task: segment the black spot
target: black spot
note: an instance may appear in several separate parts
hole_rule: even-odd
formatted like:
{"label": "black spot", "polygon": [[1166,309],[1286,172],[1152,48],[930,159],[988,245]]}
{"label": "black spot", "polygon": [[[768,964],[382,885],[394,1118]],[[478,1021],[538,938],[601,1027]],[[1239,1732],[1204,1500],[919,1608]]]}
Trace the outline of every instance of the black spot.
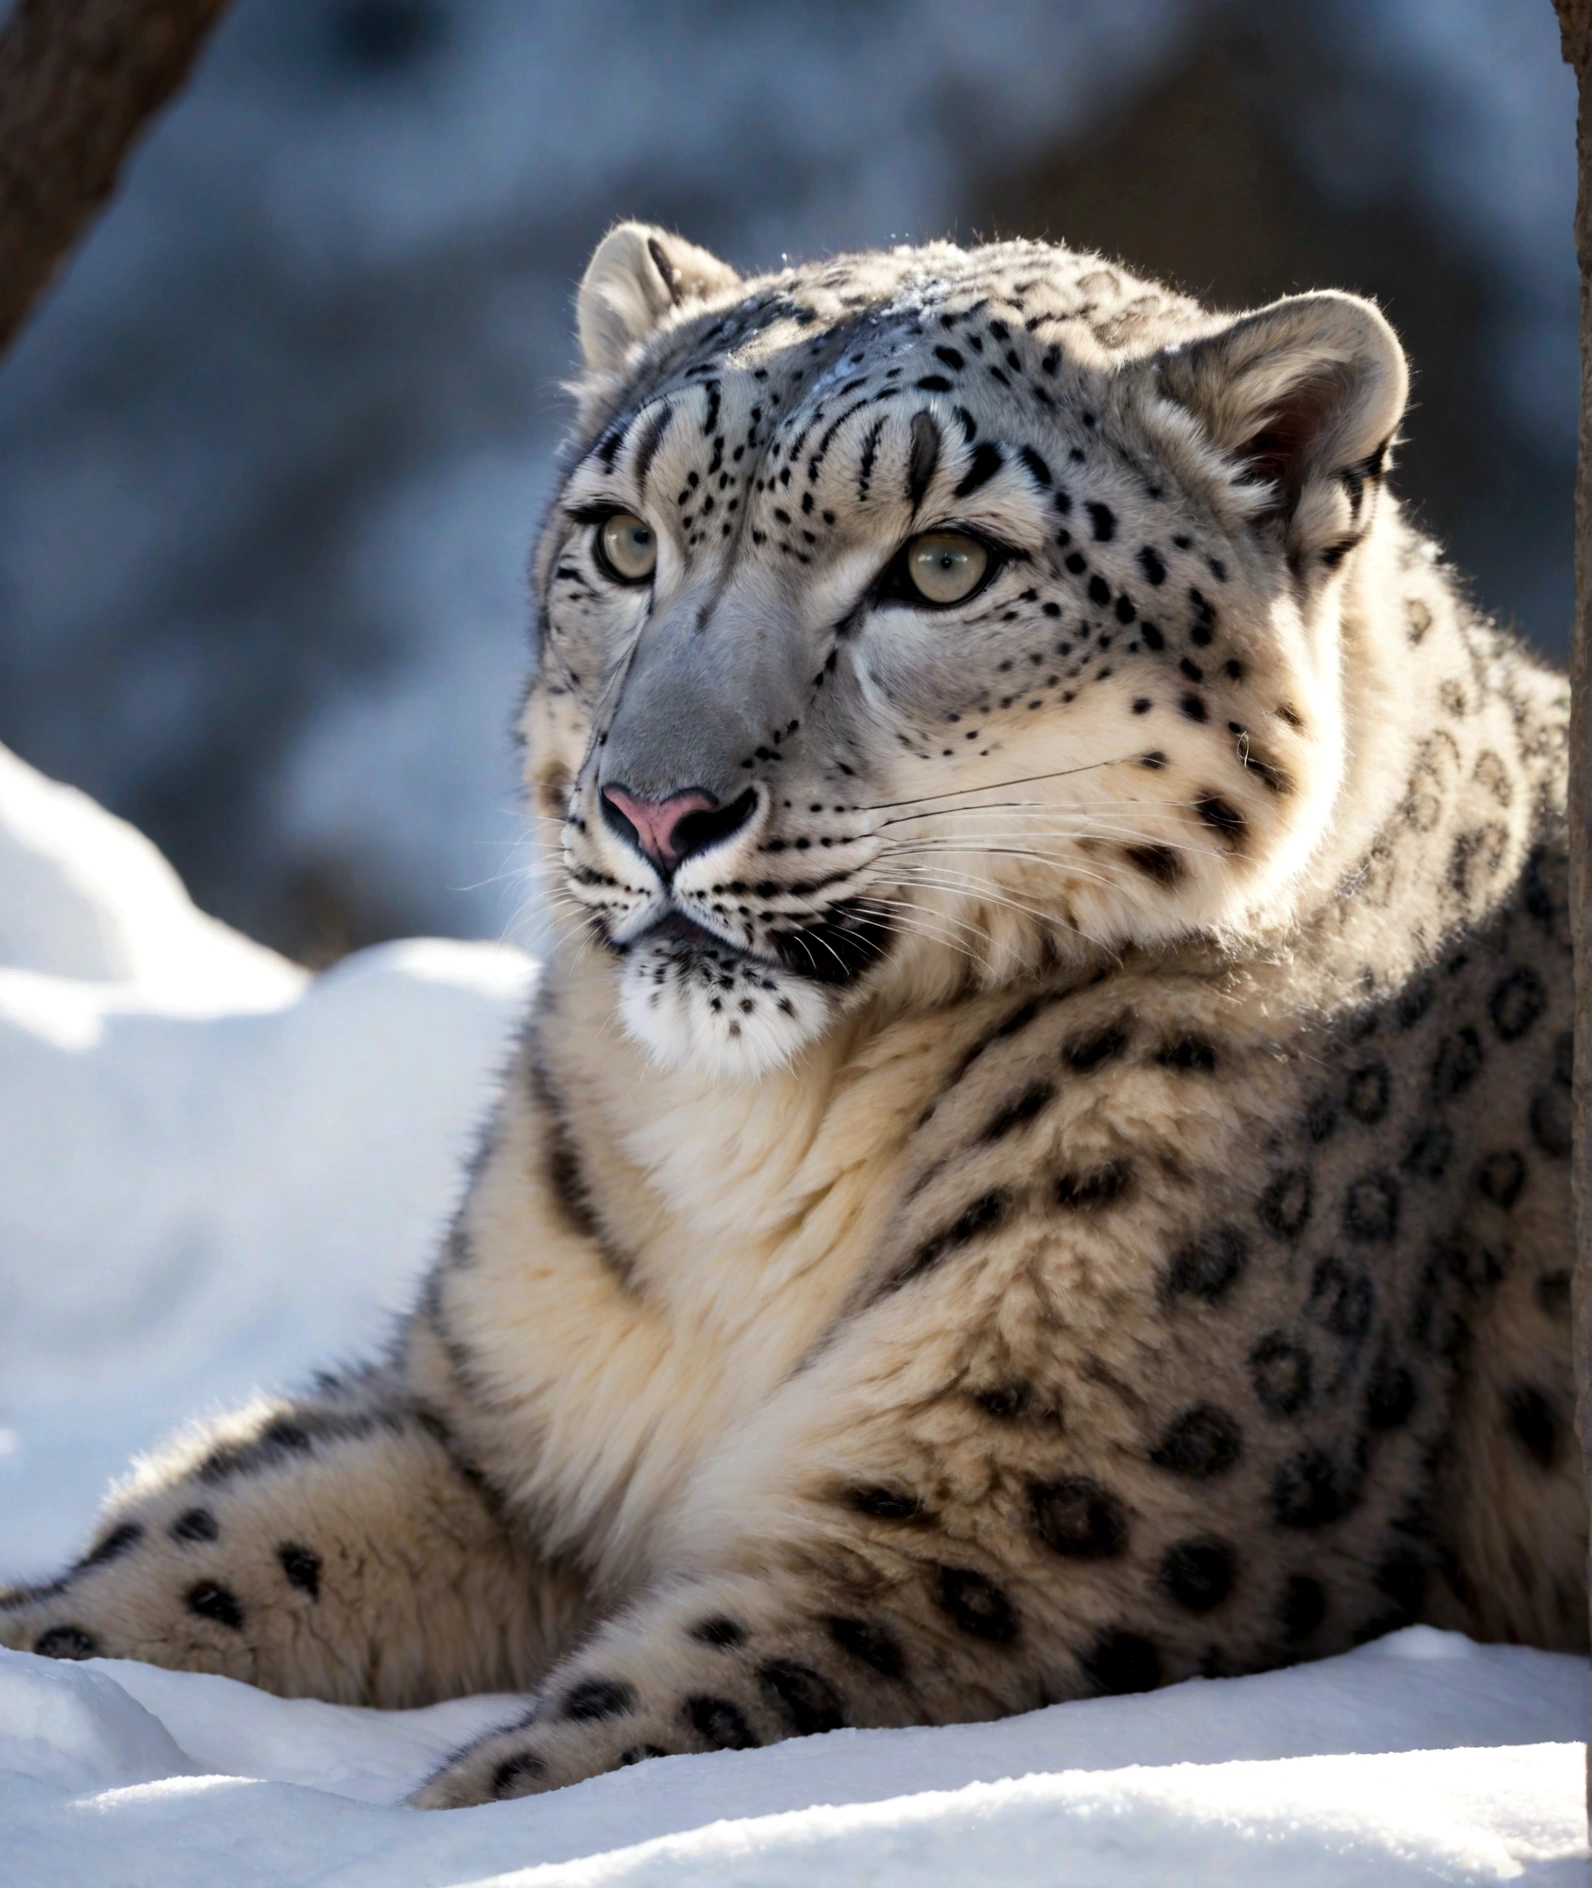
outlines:
{"label": "black spot", "polygon": [[1147,649],[1153,652],[1158,652],[1164,648],[1164,636],[1156,625],[1148,621],[1140,621],[1139,633]]}
{"label": "black spot", "polygon": [[1122,1553],[1128,1541],[1127,1515],[1121,1501],[1089,1476],[1074,1476],[1043,1483],[1030,1482],[1029,1495],[1035,1529],[1044,1544],[1060,1555],[1079,1558],[1108,1558]]}
{"label": "black spot", "polygon": [[1153,586],[1159,586],[1165,581],[1166,567],[1160,555],[1150,546],[1141,547],[1137,555],[1138,564],[1146,579]]}
{"label": "black spot", "polygon": [[730,1701],[702,1695],[691,1695],[684,1700],[683,1711],[689,1723],[712,1749],[742,1749],[758,1747],[758,1742],[741,1711]]}
{"label": "black spot", "polygon": [[1263,1225],[1275,1235],[1292,1240],[1298,1237],[1310,1218],[1313,1201],[1313,1187],[1311,1175],[1307,1169],[1290,1169],[1280,1174],[1270,1183],[1257,1204],[1257,1213]]}
{"label": "black spot", "polygon": [[977,1198],[947,1227],[924,1243],[902,1271],[892,1280],[893,1285],[901,1285],[929,1270],[949,1253],[966,1244],[983,1232],[1000,1224],[1010,1208],[1010,1197],[1003,1191],[995,1190]]}
{"label": "black spot", "polygon": [[235,1630],[242,1630],[244,1622],[243,1610],[234,1593],[227,1587],[215,1581],[203,1580],[191,1587],[185,1597],[185,1605],[190,1613]]}
{"label": "black spot", "polygon": [[1395,1017],[1401,1029],[1410,1029],[1427,1014],[1435,998],[1436,986],[1431,975],[1422,975],[1406,985],[1399,995],[1395,1007]]}
{"label": "black spot", "polygon": [[976,1393],[974,1399],[990,1416],[1003,1420],[1017,1419],[1026,1413],[1032,1401],[1032,1387],[1028,1382],[1019,1381]]}
{"label": "black spot", "polygon": [[1327,1612],[1327,1596],[1321,1584],[1310,1576],[1292,1575],[1285,1583],[1278,1607],[1278,1615],[1284,1637],[1291,1643],[1297,1643],[1310,1637],[1322,1624]]}
{"label": "black spot", "polygon": [[1529,1125],[1533,1140],[1542,1152],[1556,1159],[1569,1158],[1573,1141],[1573,1121],[1568,1097],[1561,1090],[1550,1090],[1533,1097],[1529,1113]]}
{"label": "black spot", "polygon": [[1399,1191],[1397,1183],[1390,1175],[1378,1172],[1366,1175],[1352,1184],[1346,1193],[1343,1214],[1343,1226],[1350,1237],[1366,1242],[1388,1242],[1396,1236],[1399,1213]]}
{"label": "black spot", "polygon": [[580,1681],[572,1687],[563,1700],[562,1715],[572,1721],[599,1721],[627,1714],[635,1708],[635,1694],[631,1686],[621,1681],[600,1677],[592,1677]]}
{"label": "black spot", "polygon": [[916,511],[926,493],[937,467],[941,448],[941,433],[932,416],[925,410],[914,415],[911,425],[908,471],[908,497],[912,510]]}
{"label": "black spot", "polygon": [[1291,1417],[1309,1405],[1312,1386],[1312,1366],[1310,1354],[1303,1346],[1277,1332],[1262,1339],[1251,1352],[1249,1359],[1252,1386],[1257,1399],[1269,1415]]}
{"label": "black spot", "polygon": [[1546,1395],[1534,1386],[1517,1384],[1506,1393],[1504,1401],[1508,1422],[1522,1449],[1540,1469],[1549,1470],[1555,1465],[1560,1449],[1560,1424],[1553,1406]]}
{"label": "black spot", "polygon": [[1086,502],[1085,508],[1090,518],[1094,539],[1099,542],[1109,542],[1115,535],[1116,521],[1115,516],[1111,509],[1103,503],[1095,501]]}
{"label": "black spot", "polygon": [[1326,1096],[1318,1096],[1312,1100],[1305,1113],[1304,1124],[1307,1135],[1312,1143],[1319,1144],[1327,1140],[1336,1130],[1338,1123],[1337,1109]]}
{"label": "black spot", "polygon": [[1180,882],[1183,875],[1183,867],[1175,850],[1169,846],[1156,844],[1141,844],[1123,848],[1124,857],[1143,874],[1162,889],[1170,889]]}
{"label": "black spot", "polygon": [[965,357],[957,350],[948,346],[943,345],[935,347],[934,352],[936,357],[945,365],[956,371],[960,371],[965,366]]}
{"label": "black spot", "polygon": [[213,1514],[205,1508],[197,1507],[186,1510],[172,1523],[168,1531],[172,1539],[185,1542],[213,1542],[219,1537],[219,1526]]}
{"label": "black spot", "polygon": [[1228,1225],[1209,1229],[1176,1254],[1169,1265],[1166,1277],[1166,1290],[1173,1295],[1193,1295],[1213,1305],[1227,1292],[1243,1271],[1248,1257],[1247,1239],[1237,1227]]}
{"label": "black spot", "polygon": [[1381,1061],[1373,1061],[1360,1067],[1349,1076],[1345,1096],[1345,1106],[1350,1114],[1367,1125],[1375,1124],[1387,1114],[1390,1095],[1390,1077],[1387,1065]]}
{"label": "black spot", "polygon": [[1402,1166],[1405,1171],[1424,1178],[1434,1179],[1441,1176],[1445,1170],[1452,1153],[1454,1141],[1452,1130],[1444,1124],[1434,1124],[1423,1128],[1412,1143],[1403,1160]]}
{"label": "black spot", "polygon": [[1047,1081],[1037,1081],[1032,1083],[1015,1099],[994,1116],[980,1137],[985,1143],[997,1141],[1042,1112],[1055,1097],[1054,1085]]}
{"label": "black spot", "polygon": [[1557,1322],[1568,1319],[1570,1303],[1570,1274],[1566,1269],[1540,1275],[1536,1282],[1534,1294],[1539,1308],[1545,1315]]}
{"label": "black spot", "polygon": [[1202,697],[1192,693],[1186,693],[1180,698],[1179,708],[1186,718],[1198,723],[1203,723],[1208,717],[1207,707]]}
{"label": "black spot", "polygon": [[1407,1549],[1399,1549],[1387,1556],[1374,1570],[1373,1581],[1378,1590],[1391,1601],[1397,1615],[1397,1624],[1408,1624],[1417,1617],[1424,1595],[1428,1572],[1427,1564],[1419,1555]]}
{"label": "black spot", "polygon": [[950,392],[953,383],[942,374],[930,374],[918,378],[914,384],[920,390],[935,392]]}
{"label": "black spot", "polygon": [[1373,1289],[1370,1279],[1338,1258],[1329,1256],[1318,1261],[1313,1274],[1307,1315],[1347,1342],[1357,1343],[1363,1340],[1370,1328],[1373,1308]]}
{"label": "black spot", "polygon": [[981,488],[1001,470],[1004,462],[1000,448],[989,442],[983,442],[975,447],[967,470],[954,488],[954,497],[964,498]]}
{"label": "black spot", "polygon": [[898,1680],[904,1675],[904,1660],[899,1646],[891,1635],[879,1626],[857,1619],[837,1616],[828,1618],[826,1623],[831,1636],[841,1649],[882,1676]]}
{"label": "black spot", "polygon": [[1410,1371],[1391,1357],[1383,1354],[1374,1365],[1366,1388],[1365,1411],[1367,1425],[1377,1432],[1402,1427],[1413,1413],[1418,1389]]}
{"label": "black spot", "polygon": [[1228,843],[1237,846],[1246,838],[1248,829],[1246,817],[1221,796],[1206,793],[1195,800],[1195,810],[1201,820]]}
{"label": "black spot", "polygon": [[792,1661],[776,1660],[760,1666],[758,1676],[782,1707],[795,1736],[803,1736],[824,1733],[840,1728],[845,1721],[841,1700],[832,1686],[817,1672]]}
{"label": "black spot", "polygon": [[100,1656],[99,1641],[90,1633],[77,1625],[63,1624],[46,1629],[36,1640],[33,1649],[37,1655],[57,1659],[80,1660]]}
{"label": "black spot", "polygon": [[1096,574],[1091,577],[1087,588],[1090,599],[1099,607],[1104,607],[1111,602],[1111,588],[1102,576]]}
{"label": "black spot", "polygon": [[1160,1659],[1154,1645],[1144,1637],[1128,1631],[1113,1631],[1102,1635],[1081,1659],[1083,1669],[1099,1692],[1109,1695],[1122,1695],[1154,1689],[1161,1681]]}
{"label": "black spot", "polygon": [[497,1800],[521,1793],[514,1788],[515,1784],[536,1782],[546,1774],[546,1763],[532,1752],[523,1751],[500,1762],[493,1771],[491,1782],[491,1793]]}
{"label": "black spot", "polygon": [[1156,1466],[1196,1479],[1208,1479],[1227,1473],[1238,1461],[1242,1451],[1242,1435],[1236,1422],[1222,1410],[1210,1404],[1196,1404],[1175,1417],[1149,1458]]}
{"label": "black spot", "polygon": [[1553,1078],[1556,1084],[1566,1089],[1573,1087],[1574,1041],[1572,1032],[1564,1032],[1556,1036],[1554,1043],[1554,1067]]}
{"label": "black spot", "polygon": [[1133,1172],[1125,1163],[1113,1162],[1087,1173],[1063,1173],[1055,1181],[1054,1194],[1057,1205],[1069,1211],[1089,1211],[1112,1204],[1132,1189]]}
{"label": "black spot", "polygon": [[987,1577],[975,1570],[943,1566],[939,1569],[940,1603],[957,1625],[970,1634],[994,1643],[1008,1643],[1016,1637],[1017,1621],[1010,1601]]}
{"label": "black spot", "polygon": [[1501,1208],[1507,1209],[1513,1206],[1523,1190],[1527,1176],[1526,1165],[1521,1155],[1514,1151],[1503,1151],[1488,1156],[1478,1168],[1476,1178],[1478,1186],[1486,1198]]}
{"label": "black spot", "polygon": [[1076,1074],[1092,1073],[1108,1062],[1119,1058],[1127,1046],[1128,1038],[1126,1032],[1117,1026],[1112,1026],[1085,1037],[1073,1040],[1063,1048],[1063,1057],[1069,1068]]}
{"label": "black spot", "polygon": [[879,1519],[896,1520],[912,1519],[922,1511],[922,1504],[918,1497],[906,1492],[882,1486],[855,1489],[849,1496],[850,1503],[859,1511]]}
{"label": "black spot", "polygon": [[277,1548],[277,1557],[285,1577],[292,1586],[306,1593],[313,1599],[319,1596],[322,1561],[320,1555],[308,1547],[293,1543],[284,1543]]}
{"label": "black spot", "polygon": [[119,1524],[78,1562],[78,1570],[101,1566],[119,1558],[132,1549],[143,1537],[145,1529],[140,1523],[130,1521]]}
{"label": "black spot", "polygon": [[366,1435],[385,1420],[369,1412],[346,1415],[304,1413],[298,1417],[274,1416],[251,1440],[219,1444],[208,1453],[197,1470],[198,1480],[212,1484],[280,1465],[284,1461],[313,1451],[315,1439],[352,1440]]}
{"label": "black spot", "polygon": [[620,1767],[630,1767],[641,1762],[666,1756],[668,1752],[658,1745],[650,1743],[642,1743],[628,1747],[619,1757],[617,1761]]}
{"label": "black spot", "polygon": [[1513,1041],[1524,1035],[1540,1017],[1547,1006],[1547,991],[1542,979],[1537,972],[1527,967],[1520,967],[1511,971],[1495,988],[1489,1000],[1489,1012],[1500,1037],[1505,1041]]}
{"label": "black spot", "polygon": [[1444,1039],[1432,1066],[1431,1087],[1433,1095],[1440,1100],[1448,1099],[1462,1090],[1479,1072],[1482,1062],[1482,1048],[1476,1029],[1466,1026]]}
{"label": "black spot", "polygon": [[1026,445],[1020,448],[1019,455],[1021,461],[1038,484],[1048,488],[1053,484],[1052,475],[1047,463],[1032,446]]}
{"label": "black spot", "polygon": [[1163,1588],[1176,1603],[1191,1611],[1202,1613],[1212,1610],[1226,1599],[1231,1589],[1233,1577],[1232,1554],[1226,1546],[1214,1540],[1203,1539],[1178,1543],[1168,1550],[1161,1563],[1160,1578]]}
{"label": "black spot", "polygon": [[1350,1511],[1354,1503],[1333,1459],[1321,1449],[1308,1448],[1280,1463],[1273,1480],[1270,1500],[1276,1525],[1292,1529],[1307,1530],[1329,1525]]}
{"label": "black spot", "polygon": [[1154,1053],[1154,1062],[1167,1069],[1189,1073],[1213,1073],[1217,1065],[1217,1056],[1213,1045],[1204,1038],[1190,1035],[1181,1037],[1164,1045]]}
{"label": "black spot", "polygon": [[689,1636],[702,1643],[721,1649],[732,1649],[743,1643],[747,1636],[746,1629],[738,1622],[724,1615],[715,1615],[701,1620],[689,1628]]}
{"label": "black spot", "polygon": [[1411,1338],[1430,1355],[1456,1358],[1468,1343],[1468,1330],[1464,1318],[1452,1308],[1447,1280],[1464,1278],[1467,1270],[1466,1251],[1458,1242],[1436,1242],[1421,1268],[1410,1310],[1408,1327]]}

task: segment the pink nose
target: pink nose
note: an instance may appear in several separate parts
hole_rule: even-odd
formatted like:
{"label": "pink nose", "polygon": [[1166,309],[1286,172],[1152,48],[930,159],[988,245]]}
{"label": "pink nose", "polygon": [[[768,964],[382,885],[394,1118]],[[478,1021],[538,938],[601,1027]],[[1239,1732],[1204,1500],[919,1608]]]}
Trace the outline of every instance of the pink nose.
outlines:
{"label": "pink nose", "polygon": [[700,789],[686,789],[660,800],[637,796],[621,785],[604,786],[600,795],[607,823],[667,874],[695,848],[680,842],[680,824],[689,814],[711,811],[719,802],[711,795]]}

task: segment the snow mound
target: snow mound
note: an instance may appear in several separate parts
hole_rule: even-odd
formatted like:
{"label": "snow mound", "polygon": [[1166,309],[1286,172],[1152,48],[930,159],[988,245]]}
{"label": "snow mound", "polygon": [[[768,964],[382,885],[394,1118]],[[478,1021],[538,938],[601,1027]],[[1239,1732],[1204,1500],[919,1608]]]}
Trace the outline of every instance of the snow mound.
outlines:
{"label": "snow mound", "polygon": [[0,966],[70,979],[134,985],[150,1000],[184,1014],[268,1008],[292,999],[305,981],[305,972],[195,909],[173,868],[147,838],[74,788],[48,780],[4,748],[0,750]]}
{"label": "snow mound", "polygon": [[196,910],[169,865],[142,836],[77,792],[45,780],[0,747],[0,1516],[0,1577],[42,1573],[79,1548],[106,1485],[134,1453],[199,1411],[301,1375],[316,1363],[377,1343],[441,1233],[510,1033],[534,982],[535,963],[513,947],[420,939],[361,952],[317,979]]}
{"label": "snow mound", "polygon": [[134,1784],[191,1772],[194,1768],[163,1725],[120,1686],[98,1673],[0,1649],[0,1698],[3,1702],[3,1729],[0,1733],[0,1766],[5,1771],[72,1793]]}
{"label": "snow mound", "polygon": [[[514,1701],[487,1696],[392,1714],[277,1698],[229,1680],[109,1660],[78,1665],[0,1653],[0,1878],[8,1888],[420,1888],[688,1882],[710,1888],[938,1881],[1053,1888],[1287,1884],[1303,1888],[1526,1880],[1535,1888],[1586,1879],[1582,1740],[1592,1719],[1592,1675],[1585,1661],[1411,1628],[1344,1657],[1282,1672],[1063,1705],[994,1724],[828,1734],[761,1750],[661,1759],[540,1798],[433,1816],[402,1809],[403,1798],[450,1750],[515,1713]],[[407,1294],[454,1204],[460,1165],[536,967],[511,948],[417,941],[363,953],[315,979],[200,915],[162,859],[129,827],[0,753],[0,1572],[46,1572],[82,1544],[107,1478],[183,1418],[372,1343]]]}
{"label": "snow mound", "polygon": [[[1529,1881],[1537,1888],[1584,1880],[1583,1745],[1592,1689],[1585,1662],[1414,1628],[1339,1659],[1249,1679],[1192,1682],[1150,1695],[1063,1705],[1000,1723],[898,1731],[843,1731],[760,1750],[663,1759],[536,1799],[432,1816],[399,1808],[403,1795],[450,1749],[513,1711],[509,1699],[465,1699],[419,1711],[380,1713],[270,1697],[233,1681],[105,1660],[79,1668],[12,1654],[0,1659],[0,1829],[9,1888],[161,1883],[163,1888],[294,1888],[310,1879],[343,1888],[684,1883],[720,1888],[808,1888],[811,1883],[971,1882],[998,1888],[1124,1888],[1156,1883],[1215,1888],[1397,1888],[1401,1883]],[[39,1762],[37,1724],[53,1727],[48,1764]]]}

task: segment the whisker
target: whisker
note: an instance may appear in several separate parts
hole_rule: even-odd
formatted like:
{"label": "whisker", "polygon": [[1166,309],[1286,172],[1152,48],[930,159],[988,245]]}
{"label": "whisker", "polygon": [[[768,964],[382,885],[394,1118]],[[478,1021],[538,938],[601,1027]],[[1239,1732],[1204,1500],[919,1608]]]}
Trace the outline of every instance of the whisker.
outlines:
{"label": "whisker", "polygon": [[880,823],[874,830],[881,831],[889,826],[940,817],[955,817],[964,814],[1032,809],[1057,815],[1073,812],[1081,813],[1101,809],[1169,808],[1191,810],[1196,803],[1186,799],[1125,799],[1121,796],[1110,796],[1098,799],[1074,801],[1064,805],[1042,800],[982,802],[944,808],[937,807],[921,813],[896,815]]}
{"label": "whisker", "polygon": [[873,803],[859,806],[858,810],[884,811],[899,807],[923,804],[971,792],[998,791],[1015,786],[1047,780],[1071,777],[1103,768],[1136,762],[1138,758],[1136,754],[1072,768],[988,783],[986,787],[958,788],[941,794],[914,796],[893,802]]}
{"label": "whisker", "polygon": [[[990,903],[1003,906],[1043,924],[1059,922],[1055,914],[1027,904],[994,887],[992,882],[974,875],[952,872],[943,867],[920,867],[916,870],[937,874],[937,879],[920,878],[917,882],[936,889],[957,891],[966,896],[976,896]],[[1101,879],[1100,883],[1111,886],[1113,881]],[[1082,931],[1075,923],[1073,928]]]}
{"label": "whisker", "polygon": [[[1034,850],[1000,845],[974,845],[922,840],[892,845],[889,850],[900,855],[931,854],[974,856],[1013,856],[1053,865],[1065,864],[1069,870],[1075,869],[1071,858],[1058,853],[1045,853]],[[1113,833],[1097,827],[1092,832],[1058,837],[1104,836],[1131,842],[1144,842],[1147,838],[1160,849],[1197,856],[1221,859],[1227,856],[1216,849],[1149,835],[1138,829],[1122,828]],[[1018,833],[999,837],[1025,838],[1030,836]]]}
{"label": "whisker", "polygon": [[[905,899],[892,899],[873,894],[861,894],[854,900],[857,904],[906,913],[905,919],[892,917],[891,922],[901,924],[904,929],[961,952],[971,960],[977,962],[977,954],[969,943],[947,927],[954,925],[977,937],[977,928],[966,921],[945,913],[929,913],[921,904]],[[937,922],[931,926],[931,918]]]}
{"label": "whisker", "polygon": [[986,881],[962,880],[961,875],[945,874],[935,878],[902,878],[901,883],[953,894],[1008,908],[1046,928],[1055,927],[1071,931],[1088,943],[1112,958],[1119,960],[1120,954],[1108,939],[1090,932],[1073,917],[1059,912],[1042,912],[992,891]]}

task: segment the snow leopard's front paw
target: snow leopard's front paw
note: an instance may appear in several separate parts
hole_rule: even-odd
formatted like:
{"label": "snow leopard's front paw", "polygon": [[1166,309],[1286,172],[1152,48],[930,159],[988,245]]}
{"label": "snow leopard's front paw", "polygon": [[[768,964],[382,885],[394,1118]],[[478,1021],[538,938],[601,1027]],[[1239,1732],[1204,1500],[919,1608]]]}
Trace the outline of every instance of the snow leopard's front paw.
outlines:
{"label": "snow leopard's front paw", "polygon": [[409,1800],[419,1808],[454,1808],[544,1792],[654,1757],[751,1748],[851,1725],[901,1724],[923,1714],[903,1673],[899,1647],[882,1626],[851,1618],[798,1620],[780,1594],[749,1578],[682,1584],[639,1603],[629,1615],[620,1615],[549,1679],[534,1704],[521,1718],[456,1753]]}
{"label": "snow leopard's front paw", "polygon": [[[676,1737],[668,1746],[656,1741],[662,1727],[639,1724],[627,1688],[618,1685],[606,1690],[594,1681],[572,1700],[575,1709],[590,1716],[570,1718],[568,1708],[545,1702],[510,1724],[456,1753],[410,1799],[412,1806],[424,1809],[462,1808],[547,1791],[648,1758],[712,1745]],[[747,1734],[740,1742],[759,1741]]]}
{"label": "snow leopard's front paw", "polygon": [[130,1658],[252,1677],[252,1664],[243,1633],[244,1613],[237,1591],[212,1563],[217,1530],[212,1512],[196,1507],[177,1516],[158,1534],[142,1514],[113,1518],[90,1551],[63,1574],[48,1582],[0,1590],[0,1645],[57,1659]]}

